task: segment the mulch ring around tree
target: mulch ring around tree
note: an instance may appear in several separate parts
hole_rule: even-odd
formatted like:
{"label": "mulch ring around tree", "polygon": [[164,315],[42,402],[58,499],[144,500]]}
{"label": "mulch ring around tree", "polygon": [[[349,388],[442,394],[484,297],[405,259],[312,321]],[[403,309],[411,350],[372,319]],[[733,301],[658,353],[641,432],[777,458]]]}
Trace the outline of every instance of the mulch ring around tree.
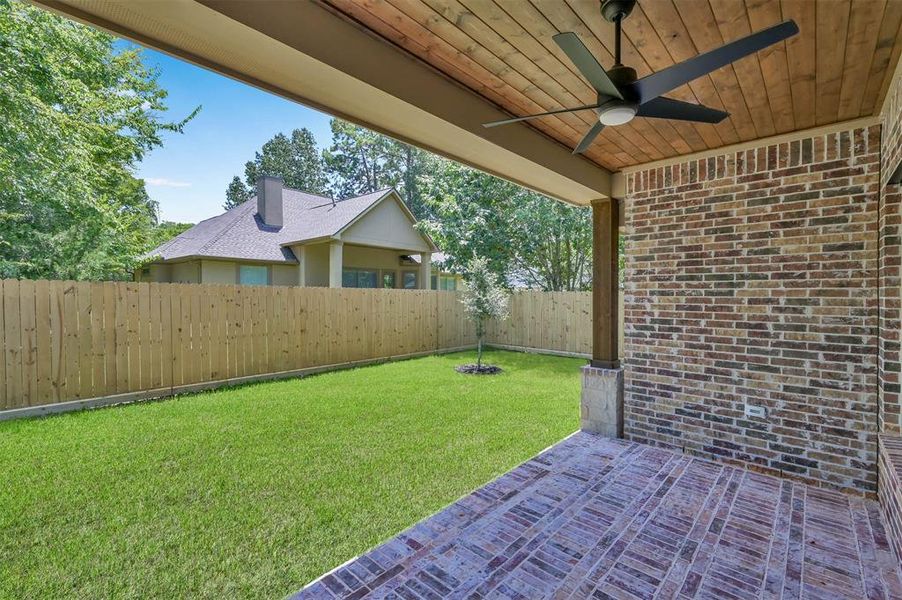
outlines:
{"label": "mulch ring around tree", "polygon": [[481,367],[476,364],[466,364],[456,367],[456,371],[463,374],[486,375],[492,375],[502,373],[502,368],[495,365],[482,365]]}

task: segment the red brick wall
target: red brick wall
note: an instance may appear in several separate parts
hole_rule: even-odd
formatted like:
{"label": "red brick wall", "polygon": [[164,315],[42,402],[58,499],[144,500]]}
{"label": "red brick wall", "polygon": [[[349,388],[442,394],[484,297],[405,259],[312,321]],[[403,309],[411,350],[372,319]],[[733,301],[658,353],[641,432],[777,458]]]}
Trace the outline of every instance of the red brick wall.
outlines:
{"label": "red brick wall", "polygon": [[880,288],[880,323],[878,376],[880,397],[879,410],[880,432],[896,434],[902,433],[902,412],[900,408],[900,354],[899,336],[900,322],[900,207],[902,196],[898,185],[888,185],[888,180],[902,159],[902,78],[897,76],[888,93],[883,112],[881,185],[879,266]]}
{"label": "red brick wall", "polygon": [[[877,379],[877,287],[880,126],[875,126],[752,149],[627,175],[626,220],[627,243],[625,297],[625,433],[628,438],[740,464],[808,482],[863,493],[876,491]],[[744,417],[744,403],[767,407],[766,419]]]}
{"label": "red brick wall", "polygon": [[879,497],[882,511],[888,526],[890,539],[898,557],[902,558],[902,471],[902,412],[900,408],[900,285],[900,211],[902,200],[899,185],[889,185],[888,180],[902,159],[902,76],[899,71],[896,75],[888,92],[883,111],[879,266],[880,290],[880,306],[878,366],[878,378],[880,449],[878,476]]}

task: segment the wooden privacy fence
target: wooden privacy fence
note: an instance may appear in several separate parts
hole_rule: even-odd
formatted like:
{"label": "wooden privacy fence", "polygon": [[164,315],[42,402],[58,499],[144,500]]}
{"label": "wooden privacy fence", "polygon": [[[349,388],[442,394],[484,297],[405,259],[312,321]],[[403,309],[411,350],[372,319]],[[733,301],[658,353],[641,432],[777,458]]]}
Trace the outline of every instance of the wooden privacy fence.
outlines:
{"label": "wooden privacy fence", "polygon": [[[0,410],[25,409],[72,401],[90,405],[94,399],[127,400],[158,396],[267,376],[300,374],[312,370],[474,346],[473,326],[467,320],[457,292],[343,289],[192,284],[0,280]],[[550,293],[527,291],[512,295],[510,320],[490,324],[486,342],[511,348],[540,350],[587,356],[591,351],[591,295],[587,292]]]}
{"label": "wooden privacy fence", "polygon": [[149,397],[189,389],[192,385],[226,381],[262,375],[472,346],[474,339],[456,293],[403,290],[378,290],[146,283],[2,280],[2,310],[0,314],[0,409],[31,407],[61,402],[140,393]]}
{"label": "wooden privacy fence", "polygon": [[[513,293],[510,300],[510,316],[506,321],[489,323],[486,337],[490,344],[515,349],[552,351],[558,353],[590,357],[592,350],[592,317],[591,292],[553,292],[519,291]],[[621,294],[619,308],[620,337],[619,341],[620,355],[623,356],[623,333],[624,313],[623,294]]]}

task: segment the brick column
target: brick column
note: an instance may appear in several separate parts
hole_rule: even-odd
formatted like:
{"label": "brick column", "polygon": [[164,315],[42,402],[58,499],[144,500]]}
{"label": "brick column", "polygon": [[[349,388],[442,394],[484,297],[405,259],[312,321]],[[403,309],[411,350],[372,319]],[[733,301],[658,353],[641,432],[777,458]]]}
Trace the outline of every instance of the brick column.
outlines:
{"label": "brick column", "polygon": [[620,367],[618,310],[619,298],[618,263],[619,208],[617,199],[606,198],[592,202],[593,218],[593,295],[592,306],[593,347],[591,364],[583,368],[581,402],[581,429],[610,437],[623,437],[623,371]]}

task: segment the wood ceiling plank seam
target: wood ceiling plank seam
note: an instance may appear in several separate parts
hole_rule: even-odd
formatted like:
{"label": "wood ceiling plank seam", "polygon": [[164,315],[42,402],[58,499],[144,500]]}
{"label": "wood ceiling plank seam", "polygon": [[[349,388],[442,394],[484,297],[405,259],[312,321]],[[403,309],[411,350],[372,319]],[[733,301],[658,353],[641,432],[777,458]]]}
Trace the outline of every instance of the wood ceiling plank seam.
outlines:
{"label": "wood ceiling plank seam", "polygon": [[[714,24],[714,17],[707,2],[691,2],[681,5],[677,4],[676,0],[662,2],[663,6],[671,5],[675,19],[681,23],[695,47],[695,53],[700,54],[721,46],[723,42],[720,32]],[[732,65],[727,65],[710,73],[711,77],[715,80],[730,113],[739,115],[733,122],[743,141],[759,138],[751,110]],[[697,10],[699,6],[708,9],[699,14]],[[693,18],[689,18],[688,12],[694,12]]]}
{"label": "wood ceiling plank seam", "polygon": [[[496,57],[509,68],[515,71],[527,81],[531,87],[541,90],[563,108],[581,103],[579,99],[557,82],[553,82],[553,90],[539,85],[535,81],[541,77],[541,69],[514,46],[465,6],[455,0],[422,0],[419,4],[426,5],[451,24],[456,26],[471,39]],[[576,114],[564,114],[556,118],[569,119],[575,129],[580,130],[595,123],[592,119],[586,119]]]}
{"label": "wood ceiling plank seam", "polygon": [[[457,82],[473,90],[481,96],[495,103],[505,111],[512,101],[482,83],[482,79],[473,76],[460,69],[454,61],[448,62],[443,58],[430,53],[428,49],[409,35],[399,30],[379,16],[365,10],[364,4],[353,0],[329,0],[330,4],[337,10],[359,22],[367,28],[403,50],[421,58],[429,55],[435,62],[427,61],[431,66]],[[570,142],[569,137],[579,135],[574,129],[567,137],[560,130],[545,123],[538,130],[545,135],[566,147]],[[541,105],[527,106],[527,110],[544,110]],[[398,38],[406,41],[406,45],[397,43]]]}
{"label": "wood ceiling plank seam", "polygon": [[[408,30],[397,29],[402,23],[394,24],[386,21],[382,15],[377,15],[365,9],[368,3],[348,0],[329,0],[330,4],[344,13],[357,18],[365,19],[365,25],[397,45],[397,39],[408,40],[408,45],[415,45],[419,50],[412,52],[411,48],[401,46],[405,51],[413,53],[431,65],[436,66],[433,61],[441,61],[456,74],[449,73],[443,68],[438,69],[458,82],[473,81],[473,84],[464,84],[473,89],[475,85],[481,94],[486,93],[500,108],[515,102],[521,110],[544,110],[544,108],[527,98],[519,99],[504,96],[495,90],[500,86],[483,84],[486,80],[495,83],[504,83],[500,78],[445,42],[442,38],[435,35],[434,39],[449,47],[454,57],[447,57],[440,45],[427,46]],[[474,77],[466,69],[476,69],[483,77]],[[461,68],[456,64],[456,60],[463,62],[466,68]],[[394,31],[396,35],[389,35],[386,30]],[[417,23],[411,20],[411,24],[422,27]]]}
{"label": "wood ceiling plank seam", "polygon": [[[501,64],[505,70],[504,76],[499,76],[483,63],[464,52],[450,40],[443,36],[443,32],[428,28],[419,20],[413,16],[399,9],[400,13],[405,15],[409,20],[452,48],[461,55],[495,78],[502,84],[500,90],[509,89],[531,104],[520,110],[511,107],[512,100],[502,104],[503,109],[515,115],[536,112],[541,112],[563,107],[557,106],[554,99],[541,90],[534,88],[529,80],[521,75],[504,63],[488,50],[484,50],[486,55],[480,55],[480,60],[485,60],[487,56],[493,57],[497,61],[496,68]],[[572,123],[562,119],[547,119],[538,129],[546,133],[549,127],[558,132],[553,138],[566,146],[572,147],[582,135],[582,125],[574,127]],[[436,19],[433,23],[447,23],[446,19],[433,12]],[[524,89],[518,89],[518,85],[510,79],[522,78],[521,84]],[[458,31],[454,28],[450,27],[445,33]],[[405,7],[412,8],[414,3],[405,3]],[[477,43],[469,38],[472,44]]]}
{"label": "wood ceiling plank seam", "polygon": [[[527,36],[535,45],[533,49],[553,57],[558,68],[565,70],[591,97],[586,103],[592,103],[597,99],[597,93],[573,69],[569,60],[566,56],[559,57],[555,50],[558,46],[551,40],[553,25],[528,2],[508,3],[506,9],[495,2],[492,6],[511,22],[521,29],[522,35]],[[633,147],[637,152],[633,159],[642,162],[649,162],[653,156],[664,156],[651,145],[631,123],[616,129],[610,128],[601,134],[614,137],[621,148],[631,152]],[[531,24],[539,31],[530,29],[526,20],[531,20]],[[467,7],[468,0],[462,0]],[[543,21],[545,26],[543,35],[542,27]],[[548,73],[552,77],[557,78],[554,74]],[[510,11],[517,10],[516,14]],[[515,39],[518,35],[512,35]],[[633,136],[627,135],[633,132]],[[559,80],[562,85],[565,83]]]}
{"label": "wood ceiling plank seam", "polygon": [[[742,58],[732,63],[758,132],[762,138],[776,134],[772,110],[767,93],[757,53]],[[708,5],[724,44],[752,34],[743,0],[708,0]]]}
{"label": "wood ceiling plank seam", "polygon": [[[729,65],[708,74],[721,97],[725,108],[731,115],[731,120],[741,140],[747,141],[758,137],[746,101],[732,67]],[[645,6],[650,9],[654,9],[662,17],[650,20],[662,38],[668,37],[662,34],[661,28],[665,23],[669,23],[675,28],[673,33],[682,37],[693,49],[692,56],[700,54],[703,50],[710,50],[718,45],[714,43],[703,44],[704,39],[698,40],[699,34],[693,33],[695,27],[690,28],[687,24],[686,20],[673,0],[662,0]]]}
{"label": "wood ceiling plank seam", "polygon": [[[480,44],[531,83],[532,88],[547,95],[562,107],[568,107],[567,102],[575,99],[564,101],[554,96],[548,91],[535,84],[534,79],[522,71],[525,69],[530,70],[529,61],[510,44],[464,7],[454,0],[426,0],[420,3],[426,5],[447,21],[453,24],[465,33],[476,43]],[[566,113],[555,117],[567,122],[579,133],[577,139],[571,142],[570,147],[574,147],[585,131],[591,126],[591,122],[583,119],[575,113]],[[610,153],[612,157],[622,150],[613,143],[607,140],[612,149]],[[486,46],[486,42],[505,48],[506,53]],[[519,65],[515,65],[510,62],[512,57],[517,58]],[[490,39],[475,39],[473,33]]]}
{"label": "wood ceiling plank seam", "polygon": [[816,124],[820,125],[835,122],[838,118],[839,102],[845,58],[845,45],[838,41],[847,39],[847,35],[851,4],[850,0],[836,0],[828,5],[822,3],[816,7],[817,22],[816,47]]}
{"label": "wood ceiling plank seam", "polygon": [[865,0],[864,3],[856,4],[856,8],[851,11],[840,94],[838,120],[843,121],[861,116],[861,108],[868,81],[870,69],[875,51],[880,27],[886,8],[886,0]]}
{"label": "wood ceiling plank seam", "polygon": [[[579,3],[574,4],[574,0],[566,0],[566,4],[575,16],[590,33],[594,43],[602,47],[613,62],[613,56],[602,38],[609,37],[613,38],[613,28],[602,26],[609,24],[596,18],[597,5],[593,3],[594,9],[587,13],[589,4]],[[673,121],[661,120],[659,126],[662,134],[677,154],[682,153],[685,148],[691,148],[684,138],[681,127],[677,127]],[[637,72],[638,78],[648,75],[653,72],[629,40],[623,46],[623,60],[628,62]]]}
{"label": "wood ceiling plank seam", "polygon": [[786,41],[788,70],[793,101],[794,121],[797,129],[808,129],[815,126],[816,114],[816,4],[807,0],[781,0],[781,12],[784,19],[793,19],[800,28],[800,33]]}
{"label": "wood ceiling plank seam", "polygon": [[883,98],[881,92],[885,90],[883,83],[886,79],[887,88],[902,48],[902,44],[899,40],[902,26],[902,2],[895,1],[887,3],[870,68],[868,82],[862,102],[861,111],[862,115],[873,115],[880,107],[878,100]]}
{"label": "wood ceiling plank seam", "polygon": [[[330,4],[345,14],[359,20],[368,28],[404,50],[421,58],[428,56],[432,58],[428,63],[449,77],[495,103],[501,108],[508,107],[513,100],[502,95],[490,87],[484,85],[481,78],[473,76],[463,70],[454,62],[430,52],[429,48],[424,46],[413,37],[404,32],[397,29],[379,16],[365,10],[363,3],[347,0],[330,0]],[[541,131],[566,146],[567,139],[561,140],[562,132],[552,126],[547,126]],[[527,106],[525,110],[545,110],[539,104],[533,103],[533,106]],[[398,39],[406,40],[406,45],[397,43]],[[445,66],[436,65],[433,61],[440,61]],[[572,130],[569,135],[577,135],[576,131]],[[390,31],[394,31],[396,35],[392,35]]]}
{"label": "wood ceiling plank seam", "polygon": [[[659,71],[680,62],[668,49],[643,10],[642,5],[638,4],[624,24],[624,33],[631,39],[633,44],[655,71]],[[667,94],[668,97],[724,110],[724,106],[709,77],[705,75],[672,93]],[[704,129],[700,131],[709,147],[718,147],[728,143],[735,143],[739,139],[731,120],[727,118],[717,124],[700,124]],[[679,94],[680,89],[686,89],[686,94]],[[715,138],[706,137],[712,133],[716,134]]]}
{"label": "wood ceiling plank seam", "polygon": [[[759,52],[759,59],[776,130],[779,134],[795,130],[795,119],[789,74],[786,41],[774,45]],[[772,0],[747,0],[746,5],[747,16],[752,31],[759,31],[778,24],[784,21],[780,4]]]}

